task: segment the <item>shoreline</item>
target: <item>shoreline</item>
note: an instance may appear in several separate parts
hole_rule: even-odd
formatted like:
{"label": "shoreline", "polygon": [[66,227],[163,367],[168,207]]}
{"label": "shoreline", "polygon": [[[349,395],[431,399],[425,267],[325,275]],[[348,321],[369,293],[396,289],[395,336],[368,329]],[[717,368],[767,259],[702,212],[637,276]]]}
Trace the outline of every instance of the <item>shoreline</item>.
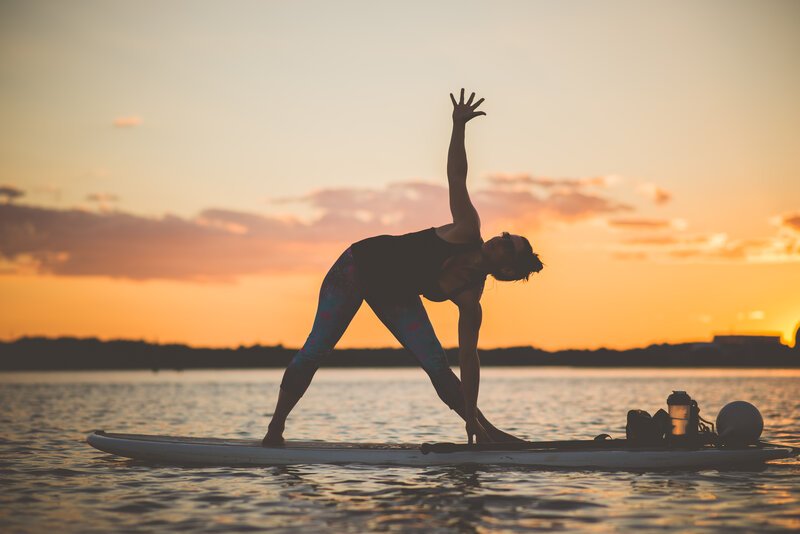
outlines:
{"label": "shoreline", "polygon": [[[0,371],[179,370],[204,369],[284,369],[298,349],[279,346],[259,346],[213,349],[174,344],[161,345],[138,341],[122,340],[102,341],[92,338],[22,338],[9,342],[0,342]],[[482,367],[544,367],[611,368],[756,368],[800,369],[800,350],[780,344],[768,345],[761,343],[721,344],[702,343],[660,344],[626,350],[606,349],[573,349],[550,352],[530,346],[478,350]],[[410,353],[400,348],[379,348],[375,349],[336,349],[326,358],[324,368],[369,368],[418,367],[418,363]],[[458,349],[445,349],[450,365],[458,366]]]}

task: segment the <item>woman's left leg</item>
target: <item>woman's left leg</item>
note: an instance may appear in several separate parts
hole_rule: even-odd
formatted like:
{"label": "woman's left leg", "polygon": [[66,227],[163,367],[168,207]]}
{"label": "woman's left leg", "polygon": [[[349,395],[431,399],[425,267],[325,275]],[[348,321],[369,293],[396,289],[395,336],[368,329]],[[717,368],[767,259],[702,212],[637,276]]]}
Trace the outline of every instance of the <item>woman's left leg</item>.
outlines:
{"label": "woman's left leg", "polygon": [[331,268],[323,281],[320,291],[317,311],[311,332],[303,346],[287,367],[281,383],[278,399],[268,431],[262,443],[266,445],[279,445],[283,443],[283,433],[286,419],[296,404],[305,392],[322,361],[329,355],[343,334],[362,303],[363,297],[356,271],[351,249],[348,248]]}

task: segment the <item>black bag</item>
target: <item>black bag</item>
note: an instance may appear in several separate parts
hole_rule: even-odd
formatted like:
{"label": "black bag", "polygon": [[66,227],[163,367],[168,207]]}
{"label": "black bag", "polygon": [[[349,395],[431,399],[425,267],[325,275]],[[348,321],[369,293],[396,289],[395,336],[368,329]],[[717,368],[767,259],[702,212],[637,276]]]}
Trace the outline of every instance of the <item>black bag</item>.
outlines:
{"label": "black bag", "polygon": [[664,409],[660,409],[651,417],[656,428],[657,433],[660,440],[664,440],[671,435],[672,427],[672,420],[668,413]]}
{"label": "black bag", "polygon": [[658,411],[655,418],[650,416],[648,412],[641,410],[630,410],[627,415],[626,433],[626,437],[632,444],[653,445],[659,444],[664,440],[663,419],[662,413],[668,416],[662,409]]}

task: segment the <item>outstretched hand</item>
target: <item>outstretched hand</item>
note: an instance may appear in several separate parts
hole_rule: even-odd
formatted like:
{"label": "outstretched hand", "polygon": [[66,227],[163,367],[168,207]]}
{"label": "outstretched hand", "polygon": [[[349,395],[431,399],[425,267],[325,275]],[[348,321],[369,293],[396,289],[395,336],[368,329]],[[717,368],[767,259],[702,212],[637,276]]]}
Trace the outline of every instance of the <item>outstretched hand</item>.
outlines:
{"label": "outstretched hand", "polygon": [[474,91],[470,96],[466,104],[464,101],[464,90],[462,87],[460,94],[460,98],[457,103],[454,95],[450,92],[450,97],[454,107],[453,112],[453,121],[456,122],[465,123],[475,117],[482,115],[486,115],[486,113],[482,111],[475,111],[478,106],[484,101],[484,98],[480,98],[476,103],[472,103],[475,96]]}

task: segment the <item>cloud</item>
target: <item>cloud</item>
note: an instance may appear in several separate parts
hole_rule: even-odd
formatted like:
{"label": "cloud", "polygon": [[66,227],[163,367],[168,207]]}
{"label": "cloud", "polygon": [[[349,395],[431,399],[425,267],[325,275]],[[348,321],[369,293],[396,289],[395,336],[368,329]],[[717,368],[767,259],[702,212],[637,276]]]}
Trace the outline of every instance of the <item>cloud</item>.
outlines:
{"label": "cloud", "polygon": [[704,234],[686,235],[678,233],[667,233],[641,237],[627,238],[612,249],[612,254],[619,259],[625,259],[625,253],[633,257],[637,253],[647,254],[654,259],[665,258],[692,261],[739,261],[751,263],[780,263],[800,261],[800,232],[795,230],[793,216],[781,216],[774,218],[778,227],[774,235],[751,238],[734,238],[723,232]]}
{"label": "cloud", "polygon": [[558,178],[540,177],[527,174],[493,174],[488,177],[489,187],[478,191],[472,195],[475,204],[483,219],[512,222],[528,227],[534,228],[550,222],[562,222],[571,223],[598,217],[602,215],[633,210],[632,206],[616,201],[605,190],[622,180],[616,176],[600,176],[584,178]]}
{"label": "cloud", "polygon": [[119,197],[113,194],[109,193],[93,193],[88,195],[87,195],[86,199],[91,202],[106,203],[111,203],[119,201]]}
{"label": "cloud", "polygon": [[[61,210],[15,204],[9,201],[23,195],[22,190],[9,186],[0,187],[0,195],[10,199],[0,206],[0,270],[75,276],[104,276],[137,279],[168,279],[198,281],[232,281],[242,276],[291,271],[315,271],[326,268],[333,257],[349,243],[377,234],[399,234],[445,223],[450,219],[447,186],[417,181],[408,181],[377,188],[327,188],[279,201],[282,207],[296,203],[310,209],[315,216],[305,219],[285,214],[261,214],[216,208],[203,210],[195,217],[149,217],[109,209],[120,198],[110,193],[92,193],[85,198],[101,207],[98,211],[83,209]],[[779,262],[800,260],[800,214],[788,213],[773,217],[776,235],[740,240],[723,233],[685,234],[686,223],[680,219],[619,216],[636,209],[613,198],[611,184],[621,182],[607,177],[556,180],[526,175],[492,175],[487,187],[475,189],[471,195],[487,230],[508,225],[531,230],[554,224],[571,224],[586,220],[605,220],[610,228],[628,233],[608,251],[619,260],[647,260]]]}
{"label": "cloud", "polygon": [[204,213],[196,220],[167,215],[160,218],[150,218],[120,212],[98,213],[79,210],[59,210],[25,206],[0,205],[0,254],[4,259],[22,263],[27,271],[60,275],[81,276],[96,275],[144,280],[153,278],[204,281],[231,281],[240,276],[313,265],[319,256],[312,246],[291,239],[292,228],[286,224],[258,216],[251,216],[255,223],[246,234],[225,225],[225,213]]}
{"label": "cloud", "polygon": [[[448,187],[442,185],[419,182],[403,182],[390,185],[383,189],[349,188],[323,189],[295,199],[282,199],[282,202],[292,201],[304,203],[324,214],[323,218],[336,227],[368,232],[377,225],[387,231],[409,231],[427,226],[439,225],[450,219]],[[478,189],[471,194],[472,200],[481,215],[482,221],[488,225],[499,225],[512,221],[527,227],[536,227],[549,222],[574,222],[616,212],[632,210],[631,206],[619,203],[606,196],[579,191],[574,187],[568,190],[552,189],[544,193],[535,192],[526,187],[509,189],[502,185],[497,187],[493,181],[489,188]]]}
{"label": "cloud", "polygon": [[672,198],[672,194],[666,190],[652,183],[644,183],[638,185],[636,189],[639,194],[653,201],[655,204],[660,205],[668,203]]}
{"label": "cloud", "polygon": [[113,126],[119,128],[129,128],[136,127],[142,124],[142,119],[138,116],[122,116],[114,119],[113,122]]}
{"label": "cloud", "polygon": [[620,182],[621,178],[615,175],[611,175],[582,178],[556,178],[537,176],[525,173],[512,174],[502,173],[496,173],[488,176],[488,180],[494,187],[500,187],[533,186],[546,189],[574,190],[589,187],[607,188]]}
{"label": "cloud", "polygon": [[637,245],[668,245],[681,243],[681,241],[678,237],[670,235],[663,235],[659,236],[651,236],[628,238],[621,241],[626,244]]}
{"label": "cloud", "polygon": [[[153,218],[117,211],[62,210],[8,204],[0,206],[0,258],[29,272],[76,276],[108,276],[143,280],[155,278],[203,281],[229,281],[241,276],[274,272],[324,269],[333,257],[348,244],[372,235],[402,233],[442,224],[450,219],[447,186],[422,182],[402,182],[379,188],[341,188],[321,189],[283,202],[296,202],[310,207],[318,214],[309,221],[286,215],[264,215],[224,209],[207,209],[191,219],[169,215]],[[551,222],[570,223],[632,208],[603,195],[575,190],[550,190],[544,193],[521,189],[509,190],[492,186],[473,192],[473,198],[485,224],[499,225],[511,221],[533,227]],[[95,193],[86,198],[99,203],[116,201],[118,197],[105,193]]]}
{"label": "cloud", "polygon": [[607,220],[608,225],[615,228],[619,228],[639,230],[667,229],[673,226],[673,224],[670,220],[662,219],[632,218],[617,218]]}
{"label": "cloud", "polygon": [[114,210],[114,204],[119,201],[119,197],[110,193],[94,193],[87,195],[86,200],[95,204],[100,211],[107,212]]}
{"label": "cloud", "polygon": [[352,188],[334,188],[315,191],[294,200],[306,204],[322,213],[328,227],[342,227],[344,231],[361,230],[373,226],[400,231],[441,224],[442,218],[448,216],[448,189],[444,186],[420,182],[403,182],[389,185],[382,189]]}
{"label": "cloud", "polygon": [[529,228],[537,228],[543,224],[556,222],[571,223],[593,218],[609,213],[631,210],[633,208],[602,196],[583,193],[575,191],[553,193],[545,197],[539,196],[527,191],[509,191],[489,189],[478,191],[472,195],[473,201],[486,225],[501,225],[510,223]]}
{"label": "cloud", "polygon": [[[192,217],[147,217],[109,208],[120,199],[112,193],[92,193],[85,198],[99,206],[99,210],[77,209],[61,210],[15,204],[9,201],[25,194],[16,187],[2,186],[0,194],[9,200],[0,206],[0,272],[44,273],[74,276],[104,276],[137,279],[168,279],[198,281],[232,281],[242,276],[279,272],[321,271],[349,243],[377,234],[399,234],[445,223],[450,219],[447,186],[410,180],[376,188],[322,188],[297,197],[278,200],[283,209],[294,203],[310,209],[314,216],[306,219],[282,213],[262,214],[217,208],[207,209]],[[636,209],[615,199],[611,187],[622,179],[605,177],[558,180],[527,175],[492,175],[487,187],[474,189],[471,195],[488,232],[509,225],[531,231],[554,224],[572,224],[587,220],[605,220],[609,227],[629,234],[608,251],[619,260],[647,260],[779,262],[800,260],[800,214],[788,213],[774,217],[775,235],[751,239],[734,239],[724,233],[685,234],[686,223],[680,219],[621,216]]]}
{"label": "cloud", "polygon": [[[510,174],[506,173],[496,173],[488,176],[488,180],[493,188],[499,189],[514,190],[521,188],[565,193],[594,191],[608,189],[626,182],[623,178],[617,175],[604,175],[576,178],[556,178],[532,175],[525,173]],[[672,194],[664,188],[652,183],[640,183],[634,187],[635,192],[658,205],[667,204],[672,198]],[[626,181],[632,186],[631,181]]]}
{"label": "cloud", "polygon": [[800,213],[791,213],[787,214],[779,215],[778,222],[779,225],[797,232],[800,232]]}
{"label": "cloud", "polygon": [[5,203],[10,203],[15,199],[24,196],[25,192],[22,190],[13,186],[6,185],[2,185],[0,188],[0,199]]}

